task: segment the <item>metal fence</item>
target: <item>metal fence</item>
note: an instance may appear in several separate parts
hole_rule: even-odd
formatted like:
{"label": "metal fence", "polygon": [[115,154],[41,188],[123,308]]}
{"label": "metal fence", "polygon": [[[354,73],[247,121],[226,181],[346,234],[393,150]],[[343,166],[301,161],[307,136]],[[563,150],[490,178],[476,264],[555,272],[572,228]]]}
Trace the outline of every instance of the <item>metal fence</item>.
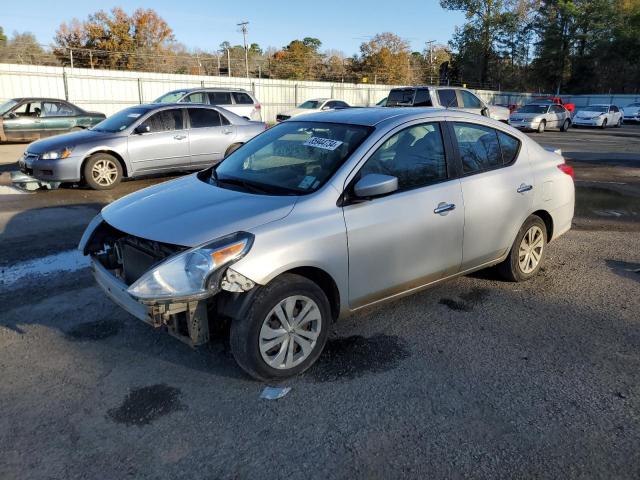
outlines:
{"label": "metal fence", "polygon": [[[263,120],[274,121],[277,113],[292,108],[310,98],[329,97],[340,99],[354,106],[371,106],[384,98],[395,85],[358,84],[337,82],[301,81],[220,76],[188,75],[93,69],[85,69],[35,65],[0,64],[0,100],[31,96],[64,98],[88,110],[100,111],[108,115],[128,106],[150,102],[170,90],[193,87],[218,87],[243,88],[254,93],[263,106]],[[491,104],[523,104],[536,94],[517,92],[502,92],[486,90],[474,90],[482,99]],[[580,106],[596,103],[614,103],[622,106],[640,99],[640,95],[581,95],[564,97]]]}

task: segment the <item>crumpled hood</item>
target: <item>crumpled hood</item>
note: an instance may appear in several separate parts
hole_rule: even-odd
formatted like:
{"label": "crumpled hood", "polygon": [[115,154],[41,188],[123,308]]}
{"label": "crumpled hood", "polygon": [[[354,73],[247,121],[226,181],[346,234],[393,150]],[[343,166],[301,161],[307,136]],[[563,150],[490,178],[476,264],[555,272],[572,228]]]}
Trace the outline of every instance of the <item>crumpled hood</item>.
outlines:
{"label": "crumpled hood", "polygon": [[301,115],[305,114],[316,113],[320,111],[321,110],[315,109],[307,109],[296,108],[283,112],[281,112],[282,115],[286,115],[292,117]]}
{"label": "crumpled hood", "polygon": [[217,187],[204,182],[194,174],[176,180],[157,185],[132,193],[109,205],[102,210],[102,215],[105,221],[114,227],[129,234],[150,240],[190,247],[197,246],[225,235],[240,231],[248,231],[260,225],[281,219],[290,213],[297,200],[296,196],[276,196],[258,195]]}
{"label": "crumpled hood", "polygon": [[121,134],[108,133],[91,130],[84,130],[73,132],[38,140],[28,145],[26,150],[31,153],[40,154],[53,150],[76,146],[82,144],[103,141],[113,137],[120,136]]}

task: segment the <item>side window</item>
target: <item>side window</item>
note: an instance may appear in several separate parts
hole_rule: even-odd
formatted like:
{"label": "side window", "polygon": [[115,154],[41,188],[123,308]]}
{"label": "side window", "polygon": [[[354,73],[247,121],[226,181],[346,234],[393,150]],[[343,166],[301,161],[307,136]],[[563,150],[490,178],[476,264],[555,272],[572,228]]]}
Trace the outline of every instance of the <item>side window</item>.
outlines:
{"label": "side window", "polygon": [[215,105],[228,105],[232,104],[230,92],[208,92],[209,99],[209,103]]}
{"label": "side window", "polygon": [[324,108],[332,109],[335,108],[337,102],[333,101],[328,101],[330,102],[326,102],[323,107]]}
{"label": "side window", "polygon": [[514,137],[498,130],[498,136],[500,147],[502,152],[502,156],[503,164],[508,165],[515,161],[519,152],[520,148],[520,141]]}
{"label": "side window", "polygon": [[432,106],[431,98],[430,97],[430,93],[428,89],[417,89],[414,99],[413,106],[418,107],[428,107]]}
{"label": "side window", "polygon": [[12,111],[15,114],[20,117],[39,117],[41,114],[41,106],[40,102],[35,102],[31,103],[27,102],[19,106]]}
{"label": "side window", "polygon": [[552,112],[555,113],[562,113],[564,112],[564,108],[558,105],[552,105],[551,108]]}
{"label": "side window", "polygon": [[71,107],[60,102],[43,102],[41,116],[46,117],[72,116],[76,114]]}
{"label": "side window", "polygon": [[455,90],[447,89],[442,89],[437,91],[438,96],[441,106],[446,108],[455,107],[459,107],[456,92]]}
{"label": "side window", "polygon": [[221,125],[220,116],[216,110],[204,108],[189,108],[188,111],[190,119],[191,128],[198,128],[217,127]]}
{"label": "side window", "polygon": [[154,114],[143,123],[150,126],[152,132],[158,132],[180,130],[184,129],[183,122],[182,109],[172,109],[168,110],[164,110]]}
{"label": "side window", "polygon": [[476,124],[464,123],[453,123],[455,135],[458,145],[463,166],[463,172],[466,174],[476,173],[495,168],[501,166],[503,162],[502,155],[498,138],[497,133],[494,129]]}
{"label": "side window", "polygon": [[254,102],[252,98],[247,94],[243,92],[233,92],[233,97],[235,101],[236,104],[253,104]]}
{"label": "side window", "polygon": [[206,104],[207,103],[206,94],[207,93],[201,92],[196,92],[186,96],[183,102],[190,103]]}
{"label": "side window", "polygon": [[399,190],[406,190],[421,187],[447,179],[445,151],[439,123],[428,123],[407,128],[390,137],[367,161],[360,171],[360,176],[374,173],[394,176],[398,178]]}
{"label": "side window", "polygon": [[231,123],[221,112],[219,115],[221,123],[223,126],[228,125],[232,124]]}
{"label": "side window", "polygon": [[342,101],[336,101],[335,103],[335,107],[340,108],[348,108],[349,106],[349,105]]}
{"label": "side window", "polygon": [[612,105],[610,109],[611,112],[615,112],[614,113],[619,111],[620,110],[616,107],[618,106]]}
{"label": "side window", "polygon": [[461,90],[462,99],[464,108],[469,108],[478,109],[482,108],[482,104],[480,100],[474,95],[472,93],[465,90]]}

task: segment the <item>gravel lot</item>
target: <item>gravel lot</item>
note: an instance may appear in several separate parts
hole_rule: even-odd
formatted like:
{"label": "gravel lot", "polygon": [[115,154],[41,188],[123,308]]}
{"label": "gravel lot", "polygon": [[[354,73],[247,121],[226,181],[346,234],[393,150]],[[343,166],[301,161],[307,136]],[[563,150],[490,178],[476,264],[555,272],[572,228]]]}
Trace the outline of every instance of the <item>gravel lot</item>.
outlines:
{"label": "gravel lot", "polygon": [[293,390],[277,402],[259,399],[264,385],[249,379],[236,366],[222,337],[207,348],[194,350],[134,319],[110,302],[94,284],[87,269],[45,275],[26,269],[23,278],[8,285],[14,266],[73,248],[87,222],[103,205],[131,191],[168,179],[164,177],[125,182],[112,192],[94,192],[75,187],[29,194],[8,194],[11,155],[25,146],[0,146],[0,214],[0,406],[0,479],[149,478],[433,478],[451,477],[639,478],[640,466],[640,127],[626,126],[619,130],[532,134],[541,144],[561,147],[577,171],[577,213],[573,230],[549,247],[547,262],[541,275],[523,285],[501,282],[489,271],[460,278],[414,296],[364,312],[336,325],[321,361],[304,375],[281,384]]}

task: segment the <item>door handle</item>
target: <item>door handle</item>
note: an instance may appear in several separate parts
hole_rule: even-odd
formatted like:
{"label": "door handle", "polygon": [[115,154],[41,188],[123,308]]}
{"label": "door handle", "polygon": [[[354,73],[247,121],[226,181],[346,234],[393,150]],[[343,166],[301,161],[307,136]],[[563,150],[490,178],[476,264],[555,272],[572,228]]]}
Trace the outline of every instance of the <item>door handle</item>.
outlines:
{"label": "door handle", "polygon": [[517,190],[518,193],[523,193],[529,191],[533,189],[533,187],[532,185],[528,185],[523,183],[523,184],[520,185]]}
{"label": "door handle", "polygon": [[229,129],[224,129],[223,132],[226,135],[230,134],[233,132]]}
{"label": "door handle", "polygon": [[434,214],[445,214],[450,211],[455,210],[455,204],[451,204],[444,202],[440,202],[436,208],[434,210]]}
{"label": "door handle", "polygon": [[182,140],[186,138],[186,135],[175,135],[173,138],[177,140]]}

